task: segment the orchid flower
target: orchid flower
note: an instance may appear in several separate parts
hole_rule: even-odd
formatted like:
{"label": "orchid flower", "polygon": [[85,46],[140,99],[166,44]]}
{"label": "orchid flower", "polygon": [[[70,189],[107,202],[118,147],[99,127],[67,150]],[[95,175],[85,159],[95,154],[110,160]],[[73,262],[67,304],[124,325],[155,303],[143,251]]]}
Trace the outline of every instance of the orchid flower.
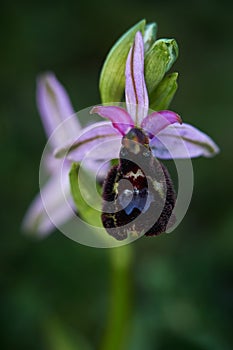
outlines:
{"label": "orchid flower", "polygon": [[[78,139],[73,143],[72,147],[67,146],[59,147],[55,150],[55,156],[60,157],[67,151],[67,159],[80,162],[88,151],[95,146],[103,144],[102,152],[95,153],[94,157],[103,159],[106,157],[118,158],[121,145],[122,136],[126,135],[129,130],[134,127],[142,128],[148,134],[150,141],[150,147],[155,157],[160,159],[191,158],[200,156],[211,157],[219,152],[219,148],[211,138],[207,135],[193,126],[182,122],[181,117],[173,111],[165,110],[152,112],[148,115],[149,103],[148,94],[144,76],[144,45],[141,32],[137,32],[135,38],[134,43],[129,52],[126,64],[125,73],[125,93],[126,109],[115,105],[104,105],[95,106],[91,111],[111,121],[109,122],[94,124],[90,129],[83,129],[82,133]],[[112,141],[112,149],[106,149],[104,141]]]}
{"label": "orchid flower", "polygon": [[[69,98],[64,88],[52,73],[47,73],[39,78],[37,84],[37,103],[45,131],[48,138],[49,153],[43,159],[42,167],[47,171],[49,178],[36,197],[29,208],[25,216],[23,223],[23,228],[27,231],[34,231],[41,235],[45,235],[51,232],[55,227],[46,211],[42,198],[46,201],[46,204],[49,209],[48,211],[53,213],[53,217],[57,225],[65,223],[72,215],[72,211],[65,201],[65,197],[68,198],[70,205],[74,207],[73,201],[70,193],[69,174],[71,162],[61,159],[57,159],[53,157],[53,149],[68,141],[72,142],[81,132],[81,126],[72,106]],[[88,163],[88,170],[95,169],[97,165],[94,161]],[[61,173],[61,167],[63,167],[63,172]]]}
{"label": "orchid flower", "polygon": [[[95,113],[109,120],[92,124],[82,129],[76,116],[67,94],[63,87],[51,72],[39,78],[37,88],[37,102],[46,133],[49,140],[50,152],[44,157],[42,166],[47,169],[49,176],[47,183],[41,188],[41,193],[34,200],[25,217],[23,225],[26,230],[35,231],[42,235],[49,233],[55,228],[43,204],[42,197],[53,216],[57,224],[62,224],[70,219],[72,212],[66,202],[64,197],[68,198],[68,202],[73,206],[73,201],[70,193],[69,174],[71,162],[81,162],[88,153],[90,160],[86,164],[87,169],[94,173],[99,166],[98,159],[106,160],[118,158],[123,136],[133,127],[140,128],[146,132],[149,138],[149,145],[154,156],[159,159],[190,158],[201,156],[210,157],[219,152],[218,147],[210,137],[193,126],[182,122],[181,118],[177,113],[167,110],[149,112],[149,100],[144,75],[144,45],[141,32],[137,32],[126,62],[125,73],[125,93],[126,109],[116,104],[96,106],[91,110],[91,114]],[[65,171],[59,172],[62,166]],[[104,170],[106,176],[106,166]],[[91,151],[97,149],[98,151]]]}

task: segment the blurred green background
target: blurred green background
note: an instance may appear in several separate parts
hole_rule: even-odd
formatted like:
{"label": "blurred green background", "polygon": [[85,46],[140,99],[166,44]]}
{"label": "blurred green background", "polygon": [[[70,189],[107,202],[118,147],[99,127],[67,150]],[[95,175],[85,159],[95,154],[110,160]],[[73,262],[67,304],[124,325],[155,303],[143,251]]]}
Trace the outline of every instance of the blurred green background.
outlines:
{"label": "blurred green background", "polygon": [[126,350],[207,349],[225,350],[233,347],[233,238],[232,133],[233,125],[232,110],[233,52],[232,37],[233,9],[230,1],[198,0],[192,2],[119,0],[115,3],[103,0],[93,2],[68,0],[35,1],[1,2],[0,21],[0,58],[1,96],[0,117],[1,171],[1,200],[0,271],[1,297],[0,324],[2,349],[67,350],[79,349],[84,350],[97,349],[104,331],[109,299],[109,283],[111,275],[108,250],[85,247],[71,241],[57,231],[43,241],[22,234],[20,227],[22,219],[31,200],[38,191],[38,170],[41,154],[46,140],[35,102],[35,81],[38,74],[46,70],[54,71],[69,93],[76,110],[99,103],[98,79],[101,66],[110,47],[121,34],[142,18],[157,22],[159,27],[158,37],[176,37],[180,48],[180,56],[173,69],[179,72],[179,89],[172,106],[185,120],[205,131],[220,145],[221,153],[214,159],[194,159],[195,185],[192,202],[185,218],[174,233],[156,238],[143,238],[133,244],[134,261],[130,276],[133,288],[132,303],[132,318]]}

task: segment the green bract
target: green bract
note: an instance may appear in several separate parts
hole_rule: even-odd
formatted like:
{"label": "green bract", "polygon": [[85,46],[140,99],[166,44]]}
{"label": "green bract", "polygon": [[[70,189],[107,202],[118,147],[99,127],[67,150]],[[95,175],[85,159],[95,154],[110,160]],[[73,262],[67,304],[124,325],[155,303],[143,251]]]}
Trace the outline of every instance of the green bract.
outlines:
{"label": "green bract", "polygon": [[156,111],[163,110],[167,109],[169,106],[173,98],[178,87],[177,81],[178,75],[178,73],[172,73],[165,76],[151,95],[150,100],[150,108]]}
{"label": "green bract", "polygon": [[102,103],[117,102],[121,101],[124,92],[125,86],[125,65],[128,53],[133,43],[137,31],[144,33],[145,24],[146,24],[145,20],[142,20],[124,34],[115,44],[112,48],[107,57],[103,66],[100,77],[100,81],[99,85]]}
{"label": "green bract", "polygon": [[157,28],[157,24],[155,23],[151,23],[146,25],[144,33],[144,48],[146,53],[155,41],[156,40]]}
{"label": "green bract", "polygon": [[[102,227],[100,216],[101,204],[100,197],[91,192],[93,192],[93,181],[89,172],[80,167],[79,163],[73,163],[71,167],[70,174],[69,173],[70,179],[71,193],[80,217],[85,220],[88,224],[99,227]],[[91,200],[91,205],[87,204],[87,199]],[[101,188],[99,185],[98,191],[101,192]],[[82,171],[81,176],[79,176],[79,171]],[[95,186],[98,186],[97,182]],[[80,188],[82,191],[81,193]]]}

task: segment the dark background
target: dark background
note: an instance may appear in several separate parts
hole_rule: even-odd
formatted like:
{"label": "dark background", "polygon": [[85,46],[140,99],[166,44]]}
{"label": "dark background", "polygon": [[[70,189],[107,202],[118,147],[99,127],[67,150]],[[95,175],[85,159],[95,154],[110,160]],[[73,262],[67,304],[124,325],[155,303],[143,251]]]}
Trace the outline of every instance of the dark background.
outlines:
{"label": "dark background", "polygon": [[185,219],[172,235],[149,239],[144,237],[133,244],[135,259],[131,274],[134,291],[132,325],[127,350],[204,349],[231,350],[233,342],[232,324],[233,318],[233,234],[232,137],[233,131],[232,100],[233,63],[232,26],[233,19],[231,2],[202,0],[190,2],[174,1],[145,1],[121,0],[114,2],[103,0],[93,2],[72,0],[2,2],[0,14],[0,98],[1,190],[0,278],[1,288],[1,306],[0,315],[1,349],[47,349],[52,350],[97,349],[104,328],[109,291],[109,251],[85,247],[71,241],[57,231],[44,240],[38,240],[23,234],[20,229],[22,219],[31,200],[38,191],[38,167],[42,151],[46,140],[35,102],[35,81],[38,74],[46,70],[54,71],[69,93],[76,111],[99,102],[98,79],[101,66],[108,51],[116,39],[125,31],[142,18],[157,22],[159,26],[159,37],[176,37],[180,48],[180,55],[174,69],[180,73],[178,92],[172,106],[185,120],[205,131],[220,145],[221,152],[215,159],[194,159],[195,185],[193,199]]}

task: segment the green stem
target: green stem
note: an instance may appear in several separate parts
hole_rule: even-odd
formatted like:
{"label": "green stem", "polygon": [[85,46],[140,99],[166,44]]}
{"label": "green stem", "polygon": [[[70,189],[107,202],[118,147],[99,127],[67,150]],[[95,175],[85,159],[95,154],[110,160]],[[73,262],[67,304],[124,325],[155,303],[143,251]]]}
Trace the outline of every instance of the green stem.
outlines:
{"label": "green stem", "polygon": [[117,350],[121,349],[123,350],[126,343],[129,330],[129,323],[131,304],[131,285],[130,281],[132,280],[131,273],[132,249],[130,245],[126,245],[121,247],[112,249],[110,250],[111,270],[111,279],[110,302],[108,316],[108,320],[102,345],[100,350]]}

